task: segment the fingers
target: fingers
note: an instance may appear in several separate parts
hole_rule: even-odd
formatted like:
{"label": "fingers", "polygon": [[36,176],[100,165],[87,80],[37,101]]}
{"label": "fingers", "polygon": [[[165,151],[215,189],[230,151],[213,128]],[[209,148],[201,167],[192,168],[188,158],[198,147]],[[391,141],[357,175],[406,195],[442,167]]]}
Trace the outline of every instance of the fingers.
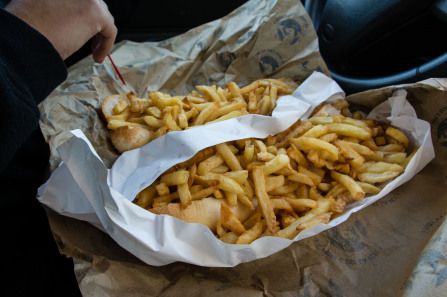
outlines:
{"label": "fingers", "polygon": [[108,54],[109,54],[114,43],[117,35],[117,29],[114,23],[113,17],[110,13],[106,4],[104,1],[99,1],[100,9],[104,12],[103,17],[101,24],[101,28],[100,32],[95,35],[92,42],[92,52],[93,58],[95,62],[102,63]]}
{"label": "fingers", "polygon": [[95,61],[101,63],[109,53],[115,41],[117,31],[113,17],[109,11],[106,4],[101,0],[80,0],[76,1],[70,0],[11,0],[6,9],[11,13],[19,17],[47,38],[58,52],[64,60],[82,47],[89,40],[95,36],[92,46],[92,53]]}
{"label": "fingers", "polygon": [[94,61],[98,63],[102,63],[106,57],[110,52],[113,45],[115,41],[117,33],[117,29],[113,23],[109,24],[100,32],[94,37],[92,47],[92,53]]}

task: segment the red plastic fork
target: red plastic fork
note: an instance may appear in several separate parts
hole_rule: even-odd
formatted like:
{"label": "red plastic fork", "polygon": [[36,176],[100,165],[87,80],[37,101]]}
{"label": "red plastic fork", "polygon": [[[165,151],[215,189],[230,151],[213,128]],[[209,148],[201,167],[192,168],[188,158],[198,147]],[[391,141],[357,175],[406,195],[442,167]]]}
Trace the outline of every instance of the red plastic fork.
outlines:
{"label": "red plastic fork", "polygon": [[123,78],[115,64],[110,55],[111,54],[108,54],[108,58],[109,58],[116,72],[124,85],[126,85],[126,84]]}

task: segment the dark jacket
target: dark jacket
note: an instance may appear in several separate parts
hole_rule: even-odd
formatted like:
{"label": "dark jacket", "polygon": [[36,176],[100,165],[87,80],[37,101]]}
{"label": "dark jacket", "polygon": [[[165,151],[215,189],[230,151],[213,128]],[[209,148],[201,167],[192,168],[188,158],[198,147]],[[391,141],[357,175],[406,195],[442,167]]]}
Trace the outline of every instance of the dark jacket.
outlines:
{"label": "dark jacket", "polygon": [[43,182],[44,175],[48,165],[49,149],[43,138],[38,124],[40,116],[38,106],[67,76],[67,69],[59,54],[45,37],[21,20],[0,8],[0,186],[0,234],[1,238],[0,251],[3,271],[8,273],[8,278],[2,278],[2,294],[10,292],[4,296],[75,296],[80,294],[73,271],[73,262],[60,255],[50,229],[45,211],[36,198],[36,190]]}

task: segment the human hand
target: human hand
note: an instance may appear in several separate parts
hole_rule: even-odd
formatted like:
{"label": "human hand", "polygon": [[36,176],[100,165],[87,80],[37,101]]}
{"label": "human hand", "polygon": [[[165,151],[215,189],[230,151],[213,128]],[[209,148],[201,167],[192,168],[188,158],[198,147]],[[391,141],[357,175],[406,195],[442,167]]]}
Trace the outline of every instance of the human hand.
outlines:
{"label": "human hand", "polygon": [[87,41],[93,37],[92,42],[92,51],[94,60],[99,63],[103,62],[105,58],[109,53],[114,43],[117,33],[117,29],[114,24],[114,20],[108,9],[106,4],[101,0],[40,0],[36,1],[30,0],[13,0],[4,8],[9,12],[20,18],[42,34],[51,42],[64,60],[83,46]]}

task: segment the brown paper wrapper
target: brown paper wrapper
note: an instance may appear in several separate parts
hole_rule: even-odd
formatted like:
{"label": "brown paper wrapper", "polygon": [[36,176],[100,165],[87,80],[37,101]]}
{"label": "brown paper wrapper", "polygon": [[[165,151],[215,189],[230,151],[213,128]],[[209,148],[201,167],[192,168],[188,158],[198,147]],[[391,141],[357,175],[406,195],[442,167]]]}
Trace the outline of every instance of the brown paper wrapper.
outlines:
{"label": "brown paper wrapper", "polygon": [[260,78],[269,77],[289,77],[297,81],[304,81],[315,69],[328,75],[328,70],[318,51],[318,40],[311,21],[303,7],[295,1],[256,1],[252,0],[222,19],[201,26],[191,30],[182,35],[160,42],[137,43],[128,41],[119,42],[110,54],[128,86],[124,86],[114,71],[112,64],[107,60],[102,64],[95,64],[91,56],[70,67],[67,80],[62,84],[40,105],[41,117],[40,126],[51,148],[50,168],[54,170],[60,162],[56,148],[72,136],[69,131],[80,128],[88,138],[107,167],[111,166],[118,156],[108,140],[108,131],[99,112],[101,102],[107,95],[134,91],[138,97],[147,98],[147,91],[159,91],[179,95],[187,95],[198,85],[216,85],[224,87],[228,83],[233,81],[242,86]]}
{"label": "brown paper wrapper", "polygon": [[[345,223],[310,238],[302,240],[271,256],[230,268],[210,268],[178,263],[155,267],[145,264],[119,246],[106,234],[87,223],[61,216],[48,209],[50,223],[61,252],[74,259],[78,282],[84,296],[358,296],[444,296],[447,289],[447,224],[444,219],[447,209],[446,179],[447,135],[447,79],[432,79],[419,83],[385,88],[352,95],[347,98],[353,105],[358,105],[367,110],[388,98],[398,88],[407,89],[409,101],[415,108],[419,118],[431,122],[436,158],[410,181],[367,208],[354,214]],[[235,81],[242,83],[268,76],[291,76],[296,79],[304,79],[314,70],[328,71],[318,53],[316,35],[303,7],[294,1],[251,1],[224,19],[197,28],[183,35],[164,42],[144,45],[126,42],[118,45],[112,54],[116,63],[129,66],[119,68],[126,80],[141,97],[149,88],[182,93],[189,92],[194,85]],[[70,68],[69,78],[41,106],[43,117],[40,125],[52,149],[52,169],[59,163],[56,147],[71,135],[66,132],[76,128],[84,130],[103,160],[110,165],[117,156],[107,142],[107,131],[97,112],[101,96],[124,91],[106,67],[92,66],[91,57]],[[301,24],[301,34],[298,41],[294,34],[280,38],[281,22],[289,18]],[[236,16],[244,13],[254,22],[251,26],[234,23]],[[225,35],[217,41],[212,37],[225,27]],[[278,65],[265,58],[269,55],[279,61]],[[225,67],[219,62],[219,52],[226,62]],[[144,63],[148,56],[150,52],[150,67]],[[134,74],[135,68],[143,75]],[[290,47],[286,49],[284,39]],[[171,61],[180,62],[174,66]]]}

